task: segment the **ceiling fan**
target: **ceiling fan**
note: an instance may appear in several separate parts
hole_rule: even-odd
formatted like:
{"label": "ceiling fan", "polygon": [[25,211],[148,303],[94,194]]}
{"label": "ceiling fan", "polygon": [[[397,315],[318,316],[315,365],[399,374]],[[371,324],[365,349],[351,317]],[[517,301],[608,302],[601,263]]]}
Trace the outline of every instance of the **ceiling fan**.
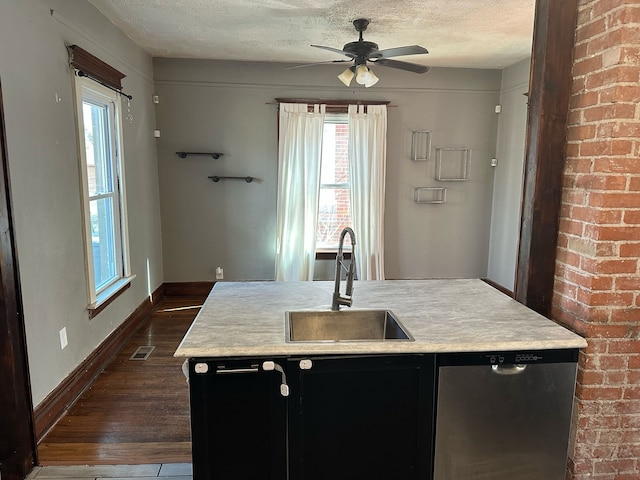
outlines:
{"label": "ceiling fan", "polygon": [[393,57],[430,53],[426,48],[416,45],[407,46],[378,50],[378,44],[363,40],[363,34],[370,22],[368,19],[357,19],[352,22],[359,35],[359,40],[344,45],[342,50],[332,47],[317,45],[310,46],[320,48],[347,56],[350,60],[337,60],[330,63],[354,62],[353,66],[349,67],[337,77],[348,87],[354,77],[359,84],[370,87],[378,83],[378,77],[367,67],[367,62],[374,64],[422,74],[429,71],[431,67],[390,59]]}

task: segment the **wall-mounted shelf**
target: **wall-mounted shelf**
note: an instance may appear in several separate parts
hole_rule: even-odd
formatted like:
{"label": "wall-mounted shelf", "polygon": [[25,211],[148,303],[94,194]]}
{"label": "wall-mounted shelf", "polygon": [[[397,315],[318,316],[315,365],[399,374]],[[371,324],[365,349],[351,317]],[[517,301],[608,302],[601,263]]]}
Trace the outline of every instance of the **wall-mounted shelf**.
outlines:
{"label": "wall-mounted shelf", "polygon": [[414,202],[420,204],[442,204],[446,203],[446,188],[438,187],[416,187],[414,190]]}
{"label": "wall-mounted shelf", "polygon": [[208,178],[217,183],[221,180],[243,180],[248,183],[249,183],[253,182],[254,178],[255,177],[247,176],[243,177],[239,176],[209,176]]}
{"label": "wall-mounted shelf", "polygon": [[[450,147],[448,148],[436,148],[436,168],[435,179],[438,181],[467,181],[469,178],[471,154],[471,149],[467,148]],[[447,164],[445,168],[444,163]]]}
{"label": "wall-mounted shelf", "polygon": [[223,153],[213,152],[176,152],[176,153],[179,157],[184,159],[188,156],[210,156],[214,159],[219,159],[222,155],[223,157]]}
{"label": "wall-mounted shelf", "polygon": [[431,131],[412,131],[411,161],[425,161],[429,160],[430,156],[431,146]]}

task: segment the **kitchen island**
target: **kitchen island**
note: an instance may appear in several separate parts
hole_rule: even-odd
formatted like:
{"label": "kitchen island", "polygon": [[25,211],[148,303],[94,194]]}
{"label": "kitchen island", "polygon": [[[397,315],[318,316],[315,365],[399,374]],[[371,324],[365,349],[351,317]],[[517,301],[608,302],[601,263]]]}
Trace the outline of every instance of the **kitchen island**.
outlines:
{"label": "kitchen island", "polygon": [[330,310],[334,282],[222,282],[216,284],[174,356],[183,357],[330,354],[466,352],[509,350],[572,348],[583,348],[587,345],[584,339],[522,305],[479,279],[441,280],[406,280],[354,282],[353,309],[390,309],[416,339],[412,342],[377,342],[285,343],[285,311],[298,310]]}
{"label": "kitchen island", "polygon": [[390,310],[412,336],[414,340],[287,342],[285,311],[330,311],[334,282],[228,282],[216,284],[174,355],[189,358],[189,371],[194,479],[369,479],[459,480],[464,478],[542,480],[563,480],[578,350],[587,346],[584,339],[522,305],[478,279],[413,281],[409,280],[354,282],[352,310]]}

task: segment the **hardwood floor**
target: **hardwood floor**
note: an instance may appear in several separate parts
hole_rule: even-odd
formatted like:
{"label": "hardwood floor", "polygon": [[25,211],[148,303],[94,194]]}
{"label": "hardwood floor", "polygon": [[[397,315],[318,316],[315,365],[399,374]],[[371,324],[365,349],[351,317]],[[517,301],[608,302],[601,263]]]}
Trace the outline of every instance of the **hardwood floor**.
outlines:
{"label": "hardwood floor", "polygon": [[[188,394],[188,386],[181,369],[183,359],[173,357],[173,353],[196,315],[203,301],[203,297],[165,297],[146,324],[138,330],[111,363],[44,437],[38,447],[40,465],[87,465],[176,463],[191,462],[191,451]],[[139,346],[156,346],[149,358],[143,361],[128,359]]]}

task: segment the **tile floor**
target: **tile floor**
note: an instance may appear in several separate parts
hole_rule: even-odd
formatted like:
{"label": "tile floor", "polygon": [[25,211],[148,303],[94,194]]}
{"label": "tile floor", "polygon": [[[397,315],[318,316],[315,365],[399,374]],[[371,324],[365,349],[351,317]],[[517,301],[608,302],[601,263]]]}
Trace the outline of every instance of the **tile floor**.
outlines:
{"label": "tile floor", "polygon": [[70,466],[53,466],[35,467],[26,480],[62,479],[69,480],[143,480],[157,477],[161,480],[192,480],[192,465],[188,463],[174,463],[172,464],[121,465]]}

